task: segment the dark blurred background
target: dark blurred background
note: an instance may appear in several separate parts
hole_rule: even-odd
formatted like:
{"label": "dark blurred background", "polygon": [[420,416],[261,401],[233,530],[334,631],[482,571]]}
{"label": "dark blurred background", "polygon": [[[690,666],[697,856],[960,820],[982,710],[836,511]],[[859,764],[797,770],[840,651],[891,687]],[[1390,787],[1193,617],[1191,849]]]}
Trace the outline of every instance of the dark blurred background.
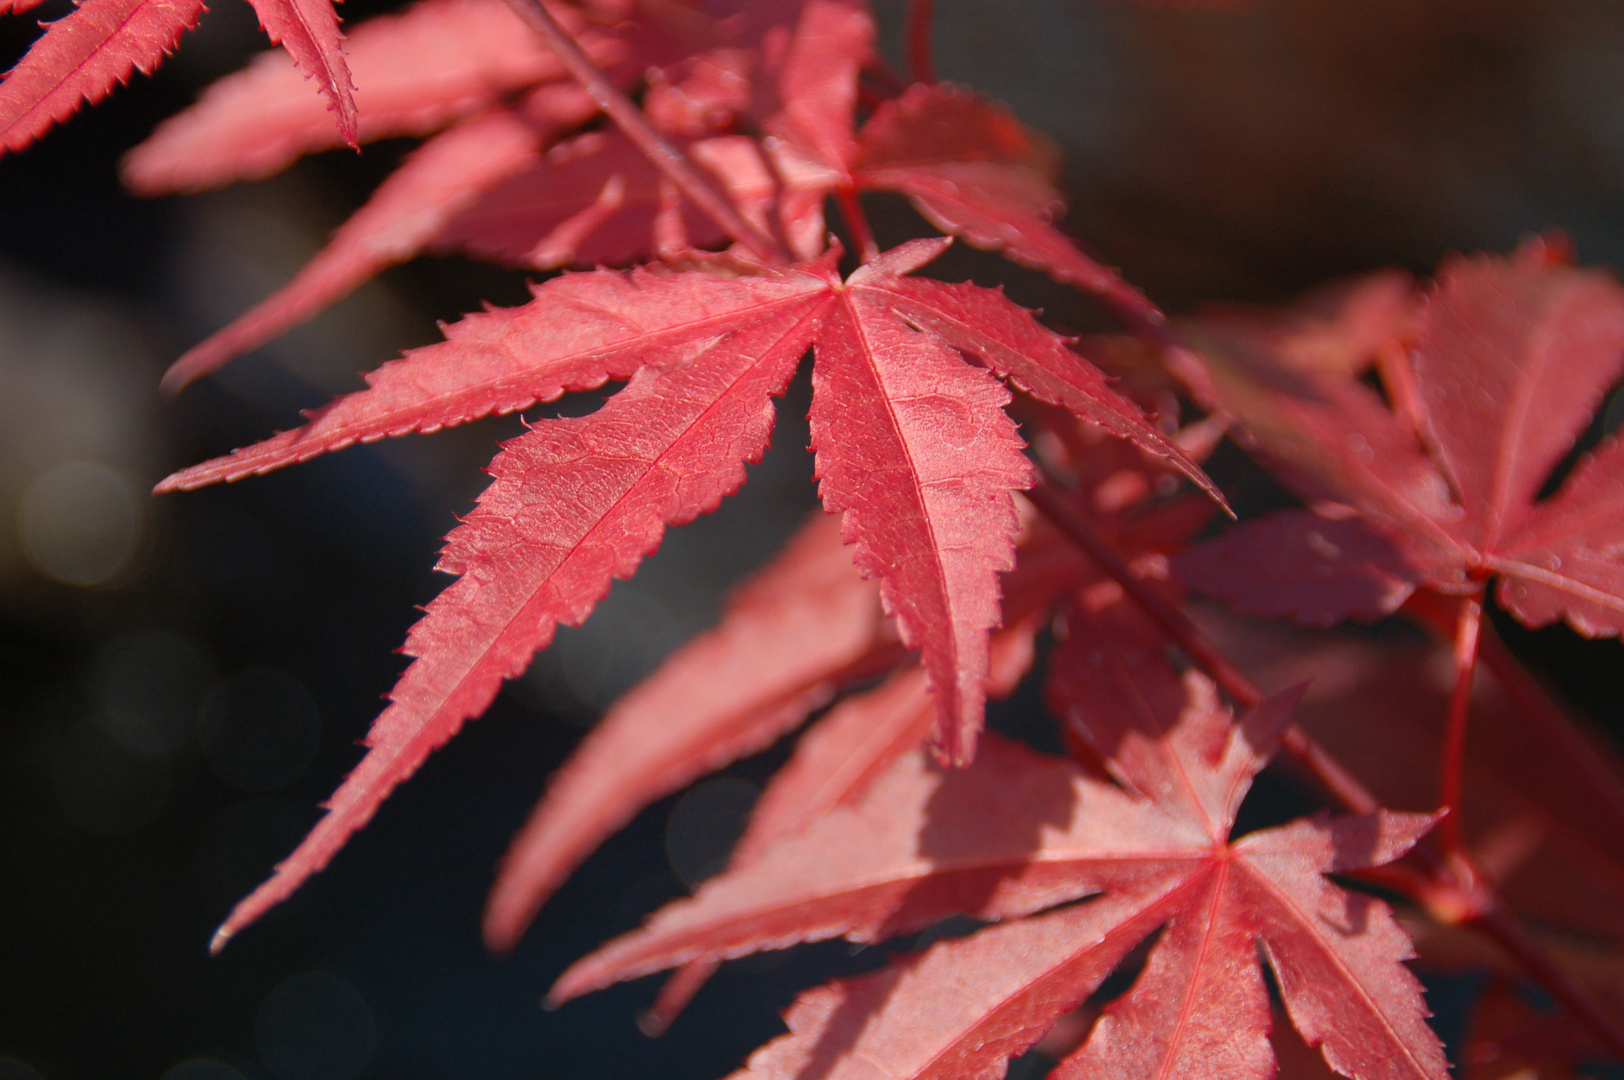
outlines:
{"label": "dark blurred background", "polygon": [[[172,400],[156,390],[169,360],[285,281],[401,157],[402,143],[309,159],[276,179],[197,197],[142,202],[122,193],[117,157],[264,44],[247,4],[223,0],[167,64],[0,165],[0,1080],[357,1080],[361,1077],[719,1077],[779,1028],[775,1013],[802,987],[871,962],[835,944],[737,965],[717,978],[666,1038],[647,1040],[633,1026],[652,984],[625,986],[544,1014],[537,1001],[563,967],[713,866],[782,748],[646,812],[575,875],[513,957],[493,960],[479,946],[478,915],[496,861],[554,769],[605,705],[716,614],[725,589],[767,558],[813,506],[802,378],[785,401],[771,453],[718,514],[671,533],[660,552],[419,773],[321,876],[212,961],[204,949],[214,925],[311,826],[402,664],[394,652],[417,612],[446,582],[429,571],[440,540],[479,490],[495,442],[519,430],[514,418],[343,453],[262,479],[154,501],[146,493],[166,472],[294,425],[298,411],[358,385],[354,373],[437,336],[434,320],[525,297],[522,276],[454,260],[426,260],[392,271],[325,315]],[[1264,0],[1237,11],[1188,11],[1093,0],[939,0],[939,72],[1003,100],[1065,147],[1072,230],[1173,311],[1205,299],[1276,301],[1327,278],[1396,263],[1423,274],[1449,250],[1505,249],[1533,230],[1567,229],[1582,261],[1619,265],[1624,245],[1624,8],[1597,0]],[[1513,642],[1591,717],[1618,730],[1621,658],[1616,643],[1582,643],[1559,630]],[[998,282],[1069,328],[1109,326],[1087,302],[992,260],[956,251],[942,270]],[[33,22],[0,18],[0,67],[23,53]],[[897,56],[901,0],[880,0],[888,52]],[[890,240],[917,226],[895,207],[876,205]],[[387,0],[348,0],[350,21],[397,6]]]}

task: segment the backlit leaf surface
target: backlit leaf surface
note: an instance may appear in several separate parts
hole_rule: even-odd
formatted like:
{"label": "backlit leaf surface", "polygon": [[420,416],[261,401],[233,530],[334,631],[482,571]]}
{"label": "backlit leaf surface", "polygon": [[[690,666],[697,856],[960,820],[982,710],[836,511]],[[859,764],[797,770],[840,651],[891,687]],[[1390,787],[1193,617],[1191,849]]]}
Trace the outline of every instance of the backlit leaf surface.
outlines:
{"label": "backlit leaf surface", "polygon": [[148,75],[177,44],[182,33],[194,26],[204,8],[201,0],[85,0],[70,13],[53,23],[0,84],[0,151],[19,151],[41,137],[51,126],[66,119],[85,102],[95,104],[138,70]]}
{"label": "backlit leaf surface", "polygon": [[335,116],[340,139],[352,145],[358,143],[358,119],[349,69],[340,45],[342,38],[332,0],[250,0],[272,42],[281,45],[306,77],[314,80]]}
{"label": "backlit leaf surface", "polygon": [[668,965],[839,935],[866,942],[922,927],[951,913],[1001,920],[1102,893],[1084,905],[941,945],[889,972],[811,992],[788,1014],[792,1033],[757,1052],[743,1075],[790,1078],[815,1059],[828,1077],[864,1077],[878,1060],[895,1076],[994,1075],[1007,1057],[1035,1043],[1059,1015],[1081,1002],[1136,942],[1161,926],[1167,927],[1133,989],[1109,1008],[1087,1044],[1059,1067],[1061,1076],[1112,1075],[1267,1077],[1274,1071],[1257,944],[1271,962],[1295,1024],[1338,1070],[1353,1077],[1444,1077],[1442,1048],[1425,1023],[1419,984],[1400,963],[1411,955],[1409,942],[1380,901],[1344,892],[1321,876],[1396,859],[1431,826],[1431,816],[1384,813],[1361,818],[1303,820],[1229,840],[1235,810],[1291,715],[1295,694],[1273,699],[1233,726],[1199,676],[1179,714],[1129,726],[1139,752],[1115,758],[1115,772],[1147,795],[1136,795],[988,735],[976,765],[944,774],[918,755],[900,761],[855,807],[832,810],[801,833],[656,913],[646,928],[613,942],[568,970],[551,992],[554,1002]]}
{"label": "backlit leaf surface", "polygon": [[485,711],[503,679],[519,676],[559,623],[579,624],[616,577],[630,577],[643,556],[657,546],[665,525],[684,522],[709,510],[744,481],[743,465],[764,452],[772,420],[770,397],[783,391],[807,342],[793,333],[800,319],[793,311],[712,345],[714,362],[642,368],[608,404],[589,417],[550,421],[509,442],[489,467],[495,481],[448,541],[437,567],[460,578],[430,604],[402,650],[415,659],[390,694],[391,703],[368,734],[368,754],[327,804],[328,813],[274,877],[237,907],[216,936],[216,947],[323,866],[388,793],[469,718]]}
{"label": "backlit leaf surface", "polygon": [[1115,270],[1093,260],[1051,224],[1065,211],[1064,200],[1053,184],[1059,167],[1055,151],[1005,110],[946,84],[938,86],[916,85],[879,108],[861,130],[851,169],[854,184],[861,189],[894,191],[906,195],[934,226],[979,248],[1001,251],[1018,263],[1041,270],[1060,280],[1106,297],[1139,324],[1160,326],[1166,319],[1147,298],[1126,283]]}
{"label": "backlit leaf surface", "polygon": [[[1000,620],[997,573],[1011,566],[1018,525],[1010,490],[1030,484],[1030,468],[1002,406],[1009,396],[988,370],[971,365],[957,343],[893,310],[886,287],[939,253],[939,242],[897,248],[841,282],[831,260],[779,270],[723,257],[679,269],[566,275],[538,287],[531,305],[472,316],[448,329],[447,341],[380,368],[367,388],[312,414],[304,427],[169,477],[159,490],[189,488],[273,469],[350,443],[445,426],[630,376],[630,384],[590,418],[547,421],[510,443],[491,468],[498,480],[450,540],[438,568],[460,576],[407,639],[411,665],[370,737],[371,751],[330,804],[330,813],[275,877],[239,907],[222,929],[221,942],[321,868],[393,787],[473,715],[550,640],[555,623],[582,621],[616,576],[629,576],[668,525],[710,509],[742,480],[741,464],[764,449],[770,405],[809,345],[815,349],[812,433],[826,506],[844,512],[842,537],[855,545],[857,567],[875,578],[904,642],[920,649],[937,703],[936,740],[954,760],[968,761],[982,720],[990,631]],[[553,885],[543,869],[504,901],[494,940],[509,942]],[[712,737],[739,753],[771,736],[707,734],[702,721],[694,753],[703,756]],[[573,861],[596,840],[560,843],[541,863]],[[693,763],[655,755],[647,784],[666,766],[690,776]],[[1094,389],[1113,413],[1133,414],[1096,376]],[[1166,441],[1141,418],[1139,442],[1162,451]],[[603,804],[601,822],[628,811]]]}

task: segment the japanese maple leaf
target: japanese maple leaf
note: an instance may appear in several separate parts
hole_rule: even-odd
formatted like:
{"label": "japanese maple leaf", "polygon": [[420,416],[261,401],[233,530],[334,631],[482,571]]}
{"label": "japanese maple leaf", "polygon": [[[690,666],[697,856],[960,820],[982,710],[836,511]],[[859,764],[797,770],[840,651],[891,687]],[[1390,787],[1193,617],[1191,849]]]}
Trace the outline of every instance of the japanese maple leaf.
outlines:
{"label": "japanese maple leaf", "polygon": [[[928,737],[937,713],[926,673],[914,665],[896,671],[879,687],[847,699],[811,726],[799,737],[794,754],[765,786],[730,857],[729,870],[751,865],[780,840],[797,834],[833,807],[855,803],[897,759],[919,747]],[[1030,669],[1042,620],[1030,615],[993,635],[991,642],[987,692],[990,699],[1007,696]],[[718,960],[692,960],[667,980],[654,1004],[638,1023],[647,1033],[665,1030],[719,965]]]}
{"label": "japanese maple leaf", "polygon": [[[614,706],[563,767],[505,857],[487,909],[486,940],[495,949],[509,949],[552,892],[595,845],[642,807],[794,727],[845,683],[897,665],[895,633],[876,621],[877,603],[841,548],[831,519],[811,522],[780,558],[739,594],[720,626],[671,656],[656,673]],[[737,865],[830,805],[860,795],[873,775],[928,736],[937,711],[926,672],[911,664],[897,669],[883,686],[845,701],[803,736],[793,757],[768,785],[733,856]],[[1125,553],[1136,556],[1177,546],[1198,530],[1214,508],[1206,498],[1180,499],[1141,515],[1130,514],[1170,472],[1161,461],[1056,409],[1040,429],[1075,451],[1067,463]],[[1031,664],[1034,633],[1063,595],[1098,577],[1098,569],[1030,510],[1015,569],[1003,575],[1002,631],[991,642],[988,693],[995,698],[1008,693]],[[704,979],[691,969],[675,979],[645,1022],[665,1026]],[[1204,421],[1179,433],[1178,440],[1198,461],[1210,451],[1216,426]]]}
{"label": "japanese maple leaf", "polygon": [[1461,1075],[1469,1080],[1509,1080],[1514,1077],[1580,1078],[1590,1072],[1585,1065],[1605,1058],[1605,1051],[1590,1031],[1565,1012],[1542,1011],[1534,1006],[1513,979],[1496,975],[1476,1001],[1461,1055],[1463,1067]]}
{"label": "japanese maple leaf", "polygon": [[1193,584],[1256,613],[1289,614],[1316,624],[1386,614],[1419,586],[1445,593],[1467,593],[1496,578],[1498,602],[1529,627],[1562,619],[1586,636],[1616,635],[1624,625],[1624,488],[1624,442],[1615,437],[1583,456],[1551,497],[1537,496],[1624,370],[1624,290],[1606,274],[1554,264],[1537,241],[1510,259],[1482,257],[1447,260],[1413,318],[1375,346],[1392,408],[1351,373],[1341,375],[1278,356],[1279,339],[1252,329],[1228,334],[1222,320],[1193,329],[1193,338],[1208,360],[1198,368],[1186,353],[1192,386],[1209,404],[1233,416],[1282,477],[1327,512],[1288,511],[1242,527],[1179,560],[1177,569]]}
{"label": "japanese maple leaf", "polygon": [[[747,114],[786,147],[789,153],[840,175],[856,151],[854,130],[858,70],[871,61],[875,29],[867,4],[858,0],[806,0],[798,5],[792,34],[785,23],[767,24],[761,43],[763,75]],[[792,14],[786,10],[778,18]]]}
{"label": "japanese maple leaf", "polygon": [[[96,103],[138,70],[149,75],[204,11],[202,0],[81,0],[73,12],[51,24],[0,84],[0,152],[21,150],[77,110],[82,102]],[[340,47],[342,38],[331,0],[250,0],[273,44],[281,44],[305,77],[314,79],[332,114],[338,137],[354,146],[358,137],[357,114],[348,66]],[[18,12],[35,6],[28,3],[11,7]]]}
{"label": "japanese maple leaf", "polygon": [[[565,972],[548,997],[555,1004],[608,983],[683,962],[729,957],[835,935],[866,942],[919,929],[949,914],[1014,921],[936,946],[874,975],[839,982],[804,995],[785,1016],[791,1032],[755,1053],[740,1077],[991,1078],[1093,992],[1135,944],[1165,927],[1133,989],[1109,1007],[1084,1047],[1060,1064],[1056,1076],[1270,1077],[1269,1004],[1257,953],[1262,945],[1295,1026],[1339,1071],[1356,1079],[1447,1076],[1441,1045],[1426,1024],[1419,983],[1403,966],[1411,945],[1381,902],[1342,891],[1321,875],[1389,862],[1407,850],[1431,825],[1432,816],[1386,812],[1357,818],[1305,819],[1231,840],[1234,813],[1291,717],[1294,694],[1277,697],[1233,725],[1206,679],[1189,674],[1180,711],[1119,717],[1112,766],[1121,788],[989,735],[975,765],[959,772],[940,772],[919,754],[904,758],[855,806],[836,808],[744,867],[719,876]],[[1084,896],[1093,900],[1036,915]]]}
{"label": "japanese maple leaf", "polygon": [[335,795],[328,814],[273,879],[242,904],[222,928],[220,943],[323,866],[393,787],[493,698],[503,678],[518,675],[560,622],[579,623],[616,577],[628,577],[669,525],[713,508],[766,446],[772,405],[806,348],[815,346],[811,427],[825,507],[844,514],[843,533],[861,570],[873,577],[905,643],[920,650],[938,702],[937,738],[949,758],[968,761],[981,720],[989,629],[998,622],[997,573],[1011,566],[1017,523],[1010,492],[1031,482],[996,374],[1165,455],[1200,480],[1204,476],[1057,336],[995,291],[904,277],[944,249],[946,241],[905,244],[840,281],[830,258],[782,270],[728,259],[686,271],[573,274],[541,285],[527,307],[473,316],[448,329],[448,340],[379,369],[368,388],[317,411],[303,428],[169,477],[159,490],[193,487],[279,467],[357,441],[441,427],[629,376],[628,386],[590,417],[543,422],[507,445],[490,467],[495,482],[449,540],[438,566],[461,578],[432,603],[403,648],[414,659],[368,739],[371,751]]}
{"label": "japanese maple leaf", "polygon": [[[1471,734],[1465,752],[1461,829],[1474,857],[1504,902],[1541,927],[1600,946],[1624,950],[1624,767],[1614,750],[1565,716],[1522,672],[1495,665],[1479,677],[1474,693]],[[1437,796],[1436,767],[1444,740],[1448,686],[1440,684],[1437,673],[1448,670],[1450,645],[1418,650],[1413,641],[1372,641],[1366,635],[1328,634],[1307,649],[1294,627],[1210,613],[1204,626],[1227,654],[1269,689],[1311,678],[1315,681],[1297,713],[1302,728],[1355,775],[1370,776],[1373,793],[1386,805],[1416,805]]]}
{"label": "japanese maple leaf", "polygon": [[[592,848],[641,808],[794,727],[845,684],[896,667],[884,685],[843,702],[803,736],[793,757],[767,787],[733,858],[741,861],[831,804],[858,796],[875,773],[928,737],[937,712],[927,674],[911,662],[900,666],[894,629],[878,620],[878,598],[841,548],[835,519],[819,515],[776,561],[742,589],[719,626],[676,652],[600,721],[549,785],[548,792],[506,855],[486,912],[486,940],[494,949],[509,949],[553,891]],[[1032,662],[1033,635],[1060,597],[1100,576],[1096,567],[1030,510],[1015,569],[1001,576],[1003,629],[991,643],[988,692],[993,698],[1008,693]],[[1119,514],[1146,496],[1165,471],[1154,459],[1104,435],[1092,440],[1081,429],[1068,433],[1085,455],[1076,463],[1090,472],[1079,480]],[[1193,506],[1183,500],[1111,529],[1129,553],[1158,550],[1195,532],[1211,513],[1211,502],[1199,497]],[[665,1019],[680,1006],[668,1000]],[[1045,430],[1064,425],[1056,416]]]}
{"label": "japanese maple leaf", "polygon": [[[431,246],[438,251],[462,251],[509,265],[544,270],[571,265],[621,265],[655,255],[674,259],[694,248],[719,247],[727,238],[724,232],[680,197],[670,182],[625,135],[612,131],[586,133],[555,147],[543,160],[495,185],[445,225]],[[742,206],[772,199],[776,187],[751,139],[724,135],[696,141],[682,147],[710,179]]]}
{"label": "japanese maple leaf", "polygon": [[[503,110],[473,118],[436,136],[417,150],[378,188],[369,201],[336,231],[331,241],[282,288],[179,357],[164,374],[163,387],[172,392],[315,315],[391,265],[413,259],[444,232],[449,222],[477,201],[484,190],[536,163],[547,133],[517,114]],[[596,107],[581,94],[583,111],[589,115]]]}
{"label": "japanese maple leaf", "polygon": [[[597,105],[501,0],[425,0],[402,13],[361,23],[350,39],[350,58],[364,89],[358,93],[359,140],[430,133],[453,124],[414,152],[289,283],[181,356],[165,375],[164,386],[173,391],[320,312],[386,268],[416,257],[431,247],[481,249],[481,233],[464,228],[451,240],[447,231],[506,180],[543,167],[542,154],[557,138],[597,115]],[[333,130],[303,90],[294,69],[274,52],[213,85],[198,104],[169,120],[124,159],[125,184],[147,195],[203,188],[275,172],[303,154],[336,145]],[[659,16],[599,26],[568,5],[553,9],[592,58],[624,81],[661,54],[709,40],[709,28],[696,16],[675,29]],[[556,227],[602,200],[607,173],[589,190],[590,176],[560,174],[556,167],[547,172],[562,188],[555,204],[574,204],[551,222]],[[561,235],[527,266],[550,267],[573,261],[623,261],[566,243]],[[634,162],[643,188],[657,187],[650,164]],[[645,240],[632,253],[652,254],[656,245]],[[574,153],[576,174],[584,154]]]}

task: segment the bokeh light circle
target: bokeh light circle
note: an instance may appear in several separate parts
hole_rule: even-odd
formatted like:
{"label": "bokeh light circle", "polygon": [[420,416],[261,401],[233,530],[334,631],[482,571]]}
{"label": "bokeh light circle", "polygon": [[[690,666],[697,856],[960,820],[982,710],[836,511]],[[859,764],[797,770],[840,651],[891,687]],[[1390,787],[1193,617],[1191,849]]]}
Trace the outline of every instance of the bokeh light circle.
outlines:
{"label": "bokeh light circle", "polygon": [[83,586],[102,584],[116,577],[134,555],[140,535],[143,505],[129,479],[108,466],[93,462],[75,462],[51,468],[34,479],[21,498],[18,519],[19,540],[29,561],[44,574],[64,583]]}

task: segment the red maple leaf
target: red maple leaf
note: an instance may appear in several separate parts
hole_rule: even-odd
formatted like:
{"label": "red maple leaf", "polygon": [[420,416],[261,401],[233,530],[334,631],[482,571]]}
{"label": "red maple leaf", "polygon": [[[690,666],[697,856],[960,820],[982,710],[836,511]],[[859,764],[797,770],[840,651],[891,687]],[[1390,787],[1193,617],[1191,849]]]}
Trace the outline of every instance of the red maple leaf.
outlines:
{"label": "red maple leaf", "polygon": [[[565,6],[556,11],[590,55],[622,83],[646,77],[645,111],[727,194],[745,217],[805,260],[818,256],[826,243],[822,204],[830,193],[872,190],[905,193],[938,228],[1103,296],[1138,327],[1157,327],[1165,320],[1153,304],[1052,227],[1065,204],[1052,184],[1055,153],[1005,111],[951,87],[914,86],[854,131],[858,71],[872,58],[873,19],[855,0],[811,0],[745,26],[676,20],[656,6],[636,21],[589,22]],[[597,107],[498,0],[426,0],[404,14],[362,23],[351,38],[352,62],[367,92],[358,97],[361,138],[430,133],[459,117],[472,117],[413,154],[291,282],[182,356],[165,377],[174,390],[315,314],[385,268],[428,251],[459,251],[513,266],[616,265],[718,245],[725,239],[620,132],[590,133],[538,157],[559,136],[593,117]],[[332,135],[285,63],[273,54],[211,88],[199,105],[167,122],[125,162],[125,182],[146,194],[203,187],[275,171],[300,154],[333,145]],[[713,45],[728,34],[723,25],[752,49]],[[510,109],[503,98],[527,87],[523,100]]]}
{"label": "red maple leaf", "polygon": [[[437,251],[461,250],[495,262],[541,270],[573,265],[622,265],[656,256],[675,259],[692,249],[718,247],[728,238],[715,224],[682,199],[666,177],[621,132],[589,132],[556,146],[543,160],[489,188],[466,210],[447,222],[432,244]],[[772,199],[777,189],[752,141],[738,136],[719,136],[678,145],[743,207]],[[707,169],[712,161],[728,167]]]}
{"label": "red maple leaf", "polygon": [[[1481,257],[1446,261],[1413,317],[1395,310],[1392,322],[1345,335],[1340,369],[1296,356],[1278,324],[1212,319],[1191,332],[1207,363],[1186,365],[1196,393],[1243,424],[1246,437],[1321,514],[1290,510],[1244,526],[1178,560],[1178,570],[1190,583],[1259,614],[1291,614],[1312,624],[1387,614],[1418,585],[1447,594],[1473,593],[1486,579],[1498,580],[1498,601],[1527,626],[1563,619],[1585,636],[1616,635],[1624,625],[1624,507],[1619,480],[1624,444],[1615,436],[1581,459],[1551,497],[1536,497],[1624,370],[1624,291],[1607,275],[1556,264],[1538,241],[1511,259]],[[1377,357],[1391,408],[1357,376]]]}
{"label": "red maple leaf", "polygon": [[[555,780],[503,862],[487,911],[486,938],[495,949],[510,948],[547,898],[588,851],[636,810],[796,724],[842,683],[895,664],[896,643],[856,601],[870,593],[851,591],[860,583],[827,519],[811,524],[783,557],[747,588],[720,627],[669,658],[644,684],[630,693],[593,729]],[[793,756],[768,784],[732,857],[732,867],[747,865],[773,842],[798,831],[830,807],[857,799],[878,774],[929,736],[937,711],[926,672],[907,664],[897,668],[883,685],[842,702],[801,737]],[[1178,499],[1140,515],[1133,512],[1168,474],[1158,460],[1055,409],[1041,430],[1062,443],[1048,446],[1045,458],[1059,454],[1124,550],[1145,555],[1166,550],[1195,534],[1214,507],[1204,498]],[[1002,630],[992,639],[987,694],[997,698],[1009,693],[1032,664],[1035,634],[1060,598],[1088,582],[1099,590],[1098,571],[1039,517],[1032,516],[1021,539],[1016,569],[1003,575]],[[674,975],[642,1022],[646,1030],[664,1030],[708,977],[715,963],[700,960]],[[1180,433],[1179,443],[1203,458],[1214,440],[1205,422]],[[837,646],[846,640],[867,643],[862,656]]]}
{"label": "red maple leaf", "polygon": [[[1525,672],[1496,663],[1475,686],[1471,737],[1466,748],[1461,827],[1479,866],[1494,882],[1500,898],[1543,927],[1618,955],[1624,946],[1624,772],[1614,751],[1557,707]],[[1229,656],[1255,674],[1265,688],[1314,680],[1297,713],[1300,724],[1330,753],[1359,775],[1372,777],[1372,790],[1386,806],[1420,805],[1435,798],[1448,688],[1438,677],[1449,668],[1449,647],[1443,643],[1422,651],[1409,641],[1374,641],[1361,634],[1337,632],[1305,648],[1301,633],[1291,627],[1211,613],[1204,621]]]}
{"label": "red maple leaf", "polygon": [[[81,0],[73,12],[51,24],[0,84],[0,152],[21,150],[87,102],[95,104],[138,70],[149,75],[204,11],[202,0]],[[250,0],[273,44],[281,44],[307,78],[314,78],[341,140],[353,145],[358,140],[357,115],[349,69],[340,46],[342,38],[331,0]],[[33,1],[7,6],[18,13],[36,5]]]}
{"label": "red maple leaf", "polygon": [[1134,441],[1204,481],[1202,474],[1062,340],[997,292],[903,276],[939,254],[948,241],[916,241],[888,253],[840,281],[830,259],[783,270],[724,258],[693,269],[565,276],[535,288],[537,299],[523,308],[473,316],[447,330],[447,343],[415,352],[375,372],[369,388],[312,413],[305,427],[169,477],[158,490],[186,488],[261,472],[358,441],[441,427],[629,376],[628,386],[590,417],[548,421],[508,444],[490,468],[496,481],[449,540],[438,567],[460,576],[413,630],[403,651],[415,657],[369,737],[370,752],[329,803],[329,812],[290,860],[226,921],[218,945],[326,863],[396,784],[494,697],[502,679],[518,675],[560,622],[579,623],[616,577],[628,577],[669,525],[707,511],[743,480],[742,464],[763,452],[771,423],[770,397],[782,391],[802,353],[815,345],[812,439],[825,506],[844,515],[843,534],[864,573],[879,578],[881,596],[905,643],[920,649],[938,704],[937,738],[948,758],[968,762],[981,721],[990,628],[999,623],[997,573],[1012,566],[1017,523],[1010,492],[1031,483],[997,375]]}
{"label": "red maple leaf", "polygon": [[[875,975],[835,983],[804,995],[786,1015],[791,1033],[757,1051],[740,1077],[863,1076],[876,1060],[894,1077],[992,1077],[1092,993],[1137,942],[1166,926],[1134,988],[1110,1006],[1083,1048],[1060,1064],[1056,1076],[1117,1075],[1269,1077],[1274,1067],[1268,1044],[1269,1005],[1256,950],[1261,943],[1296,1027],[1341,1072],[1352,1077],[1445,1077],[1442,1048],[1426,1024],[1419,983],[1399,963],[1411,955],[1409,942],[1380,901],[1343,892],[1320,875],[1388,862],[1430,828],[1431,815],[1385,813],[1356,818],[1303,820],[1230,840],[1234,812],[1291,715],[1294,693],[1273,700],[1233,725],[1206,679],[1190,674],[1174,711],[1139,712],[1119,722],[1110,763],[1121,788],[991,736],[972,768],[944,774],[918,754],[902,758],[856,806],[832,809],[804,831],[653,915],[646,927],[611,943],[566,971],[549,995],[555,1004],[608,983],[683,962],[707,961],[838,935],[863,943],[922,928],[952,913],[997,920],[1036,915],[938,945]],[[1091,902],[1036,914],[1086,896]]]}

